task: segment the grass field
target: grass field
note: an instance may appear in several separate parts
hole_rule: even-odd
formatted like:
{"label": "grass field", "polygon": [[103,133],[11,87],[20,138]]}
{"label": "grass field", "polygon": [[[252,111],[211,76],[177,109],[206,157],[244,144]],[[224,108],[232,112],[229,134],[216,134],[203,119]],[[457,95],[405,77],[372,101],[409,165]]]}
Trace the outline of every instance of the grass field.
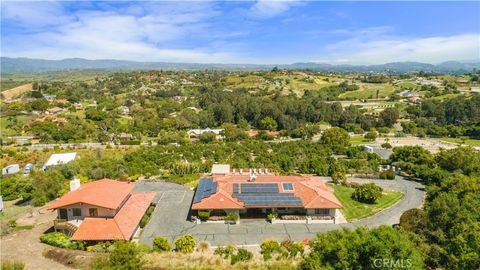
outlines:
{"label": "grass field", "polygon": [[350,141],[351,145],[359,145],[366,144],[372,141],[367,140],[362,137],[350,137]]}
{"label": "grass field", "polygon": [[451,143],[464,144],[470,146],[476,147],[480,147],[480,140],[476,139],[462,138],[460,138],[443,137],[438,140],[449,142]]}
{"label": "grass field", "polygon": [[344,99],[367,99],[376,98],[377,89],[379,92],[378,98],[383,98],[387,97],[391,95],[395,92],[395,88],[393,86],[386,84],[361,84],[359,90],[346,92],[339,95],[339,98]]}
{"label": "grass field", "polygon": [[383,196],[374,204],[367,204],[358,202],[352,199],[351,196],[354,190],[353,188],[343,187],[345,186],[330,185],[334,190],[336,196],[343,206],[342,212],[347,220],[350,221],[356,220],[370,216],[380,211],[393,205],[399,201],[403,197],[403,193],[394,191],[386,190],[383,191]]}

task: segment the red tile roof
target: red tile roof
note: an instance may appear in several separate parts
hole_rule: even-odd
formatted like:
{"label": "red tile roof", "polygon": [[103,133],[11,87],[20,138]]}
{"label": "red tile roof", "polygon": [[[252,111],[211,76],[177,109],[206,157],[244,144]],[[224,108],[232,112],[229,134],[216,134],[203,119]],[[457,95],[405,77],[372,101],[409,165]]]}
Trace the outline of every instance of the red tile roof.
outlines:
{"label": "red tile roof", "polygon": [[121,206],[122,203],[131,191],[134,185],[130,183],[117,181],[109,179],[100,180],[84,184],[77,190],[69,192],[57,200],[49,204],[49,209],[55,209],[78,203],[83,203],[106,208],[111,209],[116,209]]}
{"label": "red tile roof", "polygon": [[[281,193],[290,191],[283,191],[282,183],[292,183],[294,188],[293,192],[295,196],[300,198],[302,202],[302,206],[307,209],[328,208],[342,208],[342,206],[333,193],[333,190],[327,186],[319,177],[309,176],[287,176],[265,175],[257,175],[254,183],[276,183],[279,185],[278,190]],[[229,175],[225,176],[214,176],[213,178],[217,183],[217,192],[199,202],[192,205],[192,210],[211,209],[241,209],[246,208],[243,202],[238,200],[232,196],[234,183],[247,183],[250,177],[246,175]]]}
{"label": "red tile roof", "polygon": [[114,218],[98,218],[86,217],[72,237],[72,240],[86,240],[93,241],[116,240],[130,240],[139,224],[142,218],[155,196],[155,192],[151,192],[147,193],[132,193],[127,201],[116,215]]}

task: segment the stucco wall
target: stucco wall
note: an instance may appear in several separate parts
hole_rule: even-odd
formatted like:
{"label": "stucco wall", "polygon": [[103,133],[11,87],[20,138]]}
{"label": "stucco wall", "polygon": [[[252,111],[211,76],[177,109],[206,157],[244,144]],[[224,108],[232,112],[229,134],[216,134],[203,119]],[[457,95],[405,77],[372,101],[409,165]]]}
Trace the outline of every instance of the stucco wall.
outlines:
{"label": "stucco wall", "polygon": [[[114,217],[116,213],[116,210],[109,209],[91,205],[87,204],[74,204],[60,209],[67,209],[68,219],[69,220],[80,219],[84,219],[84,218],[89,216],[89,209],[92,208],[97,208],[98,217]],[[83,214],[79,217],[75,216],[73,216],[73,208],[80,208],[81,210],[81,214]],[[58,209],[57,212],[57,217],[60,218],[60,214]]]}

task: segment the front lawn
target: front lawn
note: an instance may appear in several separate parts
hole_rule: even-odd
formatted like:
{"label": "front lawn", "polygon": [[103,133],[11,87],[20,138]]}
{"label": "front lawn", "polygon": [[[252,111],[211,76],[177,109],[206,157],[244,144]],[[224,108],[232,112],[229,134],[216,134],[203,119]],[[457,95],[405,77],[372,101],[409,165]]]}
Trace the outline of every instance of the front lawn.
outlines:
{"label": "front lawn", "polygon": [[393,205],[399,201],[403,197],[403,193],[395,191],[387,190],[383,190],[383,195],[375,204],[371,204],[361,203],[352,199],[351,196],[355,188],[343,187],[345,186],[330,185],[334,190],[336,196],[338,200],[342,203],[343,207],[342,212],[345,217],[348,221],[352,221],[367,217],[372,215],[380,211]]}

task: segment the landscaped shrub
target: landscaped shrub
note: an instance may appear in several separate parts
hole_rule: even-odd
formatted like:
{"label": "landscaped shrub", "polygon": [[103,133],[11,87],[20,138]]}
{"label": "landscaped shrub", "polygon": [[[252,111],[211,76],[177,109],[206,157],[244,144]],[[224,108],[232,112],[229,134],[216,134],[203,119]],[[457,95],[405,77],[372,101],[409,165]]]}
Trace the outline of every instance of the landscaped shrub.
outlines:
{"label": "landscaped shrub", "polygon": [[188,234],[185,235],[175,240],[176,251],[184,253],[192,253],[194,250],[196,243],[192,235]]}
{"label": "landscaped shrub", "polygon": [[380,187],[372,183],[367,183],[369,184],[365,184],[361,185],[355,189],[351,196],[354,200],[361,202],[372,204],[376,202],[376,200],[380,198],[382,194],[383,189]]}
{"label": "landscaped shrub", "polygon": [[74,241],[70,240],[70,238],[64,234],[59,232],[51,232],[53,233],[48,233],[41,236],[40,239],[41,242],[49,245],[64,248],[71,249],[84,250],[85,246],[84,242],[78,241]]}
{"label": "landscaped shrub", "polygon": [[198,213],[199,219],[203,222],[207,221],[208,220],[210,216],[210,212],[206,211],[203,211]]}
{"label": "landscaped shrub", "polygon": [[280,252],[280,245],[277,240],[273,239],[265,239],[260,246],[261,251],[260,252],[263,256],[264,260],[268,260],[272,258],[272,254],[276,252]]}
{"label": "landscaped shrub", "polygon": [[233,223],[239,220],[239,215],[235,213],[228,213],[225,217],[225,219],[224,217],[225,222]]}
{"label": "landscaped shrub", "polygon": [[172,247],[168,240],[166,238],[159,236],[158,236],[153,239],[153,250],[157,252],[172,251]]}
{"label": "landscaped shrub", "polygon": [[1,265],[1,269],[4,270],[22,270],[26,269],[25,263],[24,263],[21,261],[16,261],[18,260],[13,261],[5,260],[6,261],[2,261]]}
{"label": "landscaped shrub", "polygon": [[217,247],[214,252],[215,255],[218,255],[226,259],[233,255],[236,249],[234,246],[230,245],[229,245],[225,247]]}
{"label": "landscaped shrub", "polygon": [[145,263],[142,257],[142,249],[136,244],[132,242],[121,241],[117,241],[113,246],[115,247],[114,251],[110,254],[108,262],[108,268],[102,268],[105,269],[142,269]]}
{"label": "landscaped shrub", "polygon": [[267,216],[267,220],[271,222],[272,222],[273,219],[277,219],[279,218],[279,214],[276,212],[271,212],[273,213],[269,213]]}
{"label": "landscaped shrub", "polygon": [[154,212],[155,206],[151,205],[147,210],[145,214],[142,218],[140,222],[140,228],[144,228],[149,221],[152,214]]}
{"label": "landscaped shrub", "polygon": [[295,258],[298,254],[303,255],[304,251],[304,246],[302,242],[295,242],[291,240],[285,240],[281,242],[280,246],[285,249],[288,253],[288,256],[291,258]]}
{"label": "landscaped shrub", "polygon": [[233,265],[241,261],[248,261],[252,259],[253,257],[253,253],[243,248],[239,248],[237,251],[237,253],[231,256],[231,265]]}
{"label": "landscaped shrub", "polygon": [[388,171],[384,171],[379,174],[379,178],[382,179],[388,179],[392,180],[395,179],[395,172],[392,170],[386,170]]}
{"label": "landscaped shrub", "polygon": [[426,215],[424,210],[413,208],[415,209],[410,209],[406,211],[401,215],[400,220],[399,226],[403,228],[404,230],[412,232],[416,232],[420,231],[424,228],[426,221]]}
{"label": "landscaped shrub", "polygon": [[347,178],[345,173],[341,171],[336,171],[331,174],[332,181],[336,184],[342,183],[346,182]]}

